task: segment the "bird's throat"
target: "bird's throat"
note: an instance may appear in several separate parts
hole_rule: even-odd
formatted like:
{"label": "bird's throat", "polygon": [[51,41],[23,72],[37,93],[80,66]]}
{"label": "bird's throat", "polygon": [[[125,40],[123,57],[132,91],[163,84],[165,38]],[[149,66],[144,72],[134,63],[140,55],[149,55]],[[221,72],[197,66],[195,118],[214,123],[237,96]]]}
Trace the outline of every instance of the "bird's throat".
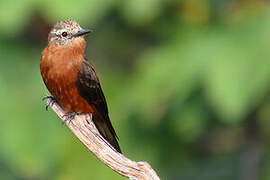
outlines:
{"label": "bird's throat", "polygon": [[85,50],[86,43],[84,39],[84,38],[79,37],[79,38],[74,39],[71,44],[65,45],[58,45],[54,43],[50,43],[47,48],[48,48],[48,53],[54,55],[56,54],[60,56],[60,55],[68,57],[71,55],[71,56],[76,55],[83,55]]}

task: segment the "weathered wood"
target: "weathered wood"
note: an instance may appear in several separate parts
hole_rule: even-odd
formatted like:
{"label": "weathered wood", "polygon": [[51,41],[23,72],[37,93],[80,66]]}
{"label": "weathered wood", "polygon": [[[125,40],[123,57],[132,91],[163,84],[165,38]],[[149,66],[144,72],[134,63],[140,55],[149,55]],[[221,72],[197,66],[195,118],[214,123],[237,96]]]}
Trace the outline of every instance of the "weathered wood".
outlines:
{"label": "weathered wood", "polygon": [[123,155],[117,152],[100,134],[92,121],[91,115],[83,114],[77,115],[70,121],[65,121],[65,117],[63,117],[64,113],[63,109],[56,103],[52,103],[52,99],[47,97],[47,102],[48,106],[52,108],[55,112],[75,135],[91,152],[105,164],[118,173],[129,178],[133,180],[158,180],[160,179],[156,173],[147,162],[136,162],[129,159]]}

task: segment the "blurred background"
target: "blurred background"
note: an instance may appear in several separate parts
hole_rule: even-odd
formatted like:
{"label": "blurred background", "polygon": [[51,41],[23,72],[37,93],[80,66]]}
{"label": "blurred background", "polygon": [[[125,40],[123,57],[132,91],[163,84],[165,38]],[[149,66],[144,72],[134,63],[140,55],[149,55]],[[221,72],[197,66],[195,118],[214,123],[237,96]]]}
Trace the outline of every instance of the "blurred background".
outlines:
{"label": "blurred background", "polygon": [[265,0],[132,0],[125,1],[102,0],[20,0],[8,1],[0,0],[0,180],[74,180],[105,179],[116,180],[125,179],[103,164],[87,150],[61,122],[52,110],[45,111],[45,102],[40,99],[48,93],[42,80],[39,70],[40,55],[47,42],[47,34],[52,25],[62,19],[72,19],[78,21],[82,27],[94,29],[94,33],[86,36],[87,44],[86,55],[96,67],[108,104],[112,123],[119,137],[121,148],[125,155],[133,160],[149,162],[163,180],[270,180],[270,119],[270,9],[270,3]]}

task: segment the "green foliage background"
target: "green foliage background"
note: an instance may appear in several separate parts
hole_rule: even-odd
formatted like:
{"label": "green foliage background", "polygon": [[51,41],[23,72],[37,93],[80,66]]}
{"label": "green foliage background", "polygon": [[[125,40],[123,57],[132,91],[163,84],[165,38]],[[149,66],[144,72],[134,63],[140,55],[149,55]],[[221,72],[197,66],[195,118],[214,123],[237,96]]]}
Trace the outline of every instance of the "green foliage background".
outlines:
{"label": "green foliage background", "polygon": [[42,49],[46,46],[46,38],[50,26],[61,19],[72,19],[78,21],[84,28],[92,28],[95,32],[86,37],[88,44],[86,54],[96,67],[109,105],[111,119],[120,139],[120,144],[125,155],[134,160],[148,161],[163,179],[204,180],[243,180],[270,180],[270,149],[269,145],[270,129],[270,58],[270,3],[263,0],[165,0],[129,0],[123,1],[101,0],[22,0],[6,1],[0,0],[0,180],[48,180],[125,179],[111,170],[100,162],[91,154],[85,148],[61,122],[51,110],[47,112],[41,99],[47,92],[39,73],[39,61]]}

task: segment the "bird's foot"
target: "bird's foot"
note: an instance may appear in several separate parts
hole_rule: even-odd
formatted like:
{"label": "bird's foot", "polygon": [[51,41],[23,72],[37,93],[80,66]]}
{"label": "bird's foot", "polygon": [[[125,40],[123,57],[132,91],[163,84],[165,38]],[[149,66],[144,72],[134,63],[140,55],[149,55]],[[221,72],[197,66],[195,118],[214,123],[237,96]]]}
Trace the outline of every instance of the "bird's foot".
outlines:
{"label": "bird's foot", "polygon": [[49,106],[50,107],[54,105],[55,102],[56,104],[56,99],[52,96],[47,95],[47,97],[46,95],[43,99],[42,97],[42,100],[47,100],[47,104],[45,108],[46,108],[47,111]]}
{"label": "bird's foot", "polygon": [[75,117],[75,116],[79,114],[80,113],[74,112],[70,112],[68,113],[67,113],[62,116],[63,122],[63,124],[67,124],[68,123],[69,124]]}

